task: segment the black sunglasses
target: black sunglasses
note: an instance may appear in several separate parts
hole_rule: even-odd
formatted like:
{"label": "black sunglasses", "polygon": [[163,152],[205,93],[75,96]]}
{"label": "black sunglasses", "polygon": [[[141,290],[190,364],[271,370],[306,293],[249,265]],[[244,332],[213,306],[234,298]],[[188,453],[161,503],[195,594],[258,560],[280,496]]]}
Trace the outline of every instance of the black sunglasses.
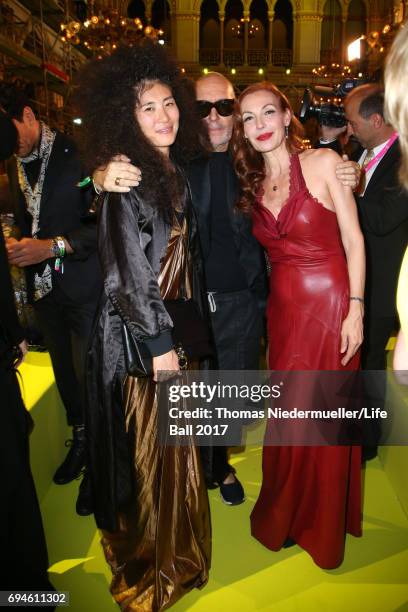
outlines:
{"label": "black sunglasses", "polygon": [[197,109],[199,114],[202,119],[208,116],[213,108],[215,108],[218,114],[223,117],[230,116],[233,114],[235,99],[221,99],[214,102],[215,103],[205,100],[196,100]]}

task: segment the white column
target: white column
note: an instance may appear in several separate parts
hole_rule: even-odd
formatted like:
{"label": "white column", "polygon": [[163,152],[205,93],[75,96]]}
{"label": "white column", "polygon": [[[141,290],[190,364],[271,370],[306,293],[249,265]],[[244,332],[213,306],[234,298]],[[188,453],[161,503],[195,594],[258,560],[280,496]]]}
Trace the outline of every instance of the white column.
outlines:
{"label": "white column", "polygon": [[299,10],[293,14],[294,24],[293,64],[320,65],[321,36],[321,27],[323,18],[322,14],[317,13],[314,11]]}
{"label": "white column", "polygon": [[248,65],[248,36],[249,16],[249,12],[248,10],[244,10],[243,14],[244,20],[244,65]]}
{"label": "white column", "polygon": [[274,11],[268,11],[268,58],[267,62],[269,66],[270,65],[272,64],[272,47],[273,29]]}
{"label": "white column", "polygon": [[224,65],[224,47],[225,17],[225,12],[221,12],[219,13],[220,25],[220,65]]}
{"label": "white column", "polygon": [[178,12],[175,16],[175,20],[177,21],[177,32],[176,36],[172,36],[172,47],[179,62],[198,63],[199,61],[199,28],[200,14],[196,11],[184,11],[181,13]]}

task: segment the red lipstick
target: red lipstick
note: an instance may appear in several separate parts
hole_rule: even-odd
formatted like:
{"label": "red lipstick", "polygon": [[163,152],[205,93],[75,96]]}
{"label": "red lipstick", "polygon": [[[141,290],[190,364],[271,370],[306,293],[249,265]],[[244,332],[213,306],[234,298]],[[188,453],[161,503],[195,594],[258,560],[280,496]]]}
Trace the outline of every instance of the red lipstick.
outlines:
{"label": "red lipstick", "polygon": [[264,141],[269,139],[272,135],[274,133],[270,132],[269,132],[262,134],[257,137],[256,140],[260,141]]}

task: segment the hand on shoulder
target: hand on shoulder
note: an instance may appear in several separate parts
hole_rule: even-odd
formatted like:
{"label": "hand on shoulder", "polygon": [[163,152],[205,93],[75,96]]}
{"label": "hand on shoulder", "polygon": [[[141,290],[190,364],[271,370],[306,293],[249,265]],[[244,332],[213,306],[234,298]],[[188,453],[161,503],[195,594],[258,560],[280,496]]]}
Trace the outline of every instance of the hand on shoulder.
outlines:
{"label": "hand on shoulder", "polygon": [[322,163],[335,166],[338,163],[342,161],[342,159],[338,153],[333,150],[329,148],[318,148],[316,149],[307,149],[300,154],[300,158],[311,162]]}
{"label": "hand on shoulder", "polygon": [[356,162],[348,160],[346,155],[341,156],[333,150],[324,148],[318,149],[309,149],[302,152],[300,156],[303,169],[309,176],[309,180],[317,179],[321,178],[326,184],[330,190],[340,187],[347,188],[356,189],[359,184],[361,171],[359,166]]}
{"label": "hand on shoulder", "polygon": [[96,189],[100,191],[104,191],[120,193],[128,193],[132,187],[137,187],[141,181],[141,173],[140,169],[132,165],[129,158],[124,155],[117,155],[108,163],[106,167],[96,169],[93,174],[93,179]]}
{"label": "hand on shoulder", "polygon": [[336,166],[340,163],[342,163],[342,158],[333,150],[325,148],[320,148],[318,149],[307,149],[300,154],[300,159],[303,165],[307,166],[310,171],[317,170],[321,175],[332,176],[335,174]]}
{"label": "hand on shoulder", "polygon": [[350,188],[354,191],[359,186],[361,175],[361,169],[357,162],[349,160],[347,155],[340,156],[337,152],[327,148],[313,149],[313,155],[310,159],[316,160],[312,163],[318,165],[320,171],[326,178],[328,182],[335,178],[345,188]]}

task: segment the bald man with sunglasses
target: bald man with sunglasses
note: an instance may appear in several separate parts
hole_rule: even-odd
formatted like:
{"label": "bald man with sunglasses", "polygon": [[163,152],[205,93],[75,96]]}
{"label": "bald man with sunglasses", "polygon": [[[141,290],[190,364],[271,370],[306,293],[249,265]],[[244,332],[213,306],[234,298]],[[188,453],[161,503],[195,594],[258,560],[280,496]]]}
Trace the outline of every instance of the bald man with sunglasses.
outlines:
{"label": "bald man with sunglasses", "polygon": [[[217,365],[220,370],[256,370],[259,366],[263,321],[267,291],[267,279],[263,252],[252,234],[251,220],[235,209],[239,189],[231,155],[228,150],[233,128],[233,115],[235,96],[232,84],[221,73],[211,72],[196,81],[197,110],[207,127],[213,152],[209,158],[196,160],[190,166],[188,177],[191,189],[193,205],[197,215],[200,238],[203,254],[210,315],[217,356]],[[222,500],[229,505],[237,505],[245,500],[244,490],[228,461],[226,447],[214,447],[210,452],[202,452],[202,456],[208,487],[219,486]],[[95,172],[94,179],[96,186],[108,191],[124,192],[140,183],[140,171],[129,164],[126,156],[118,156],[105,170]]]}

